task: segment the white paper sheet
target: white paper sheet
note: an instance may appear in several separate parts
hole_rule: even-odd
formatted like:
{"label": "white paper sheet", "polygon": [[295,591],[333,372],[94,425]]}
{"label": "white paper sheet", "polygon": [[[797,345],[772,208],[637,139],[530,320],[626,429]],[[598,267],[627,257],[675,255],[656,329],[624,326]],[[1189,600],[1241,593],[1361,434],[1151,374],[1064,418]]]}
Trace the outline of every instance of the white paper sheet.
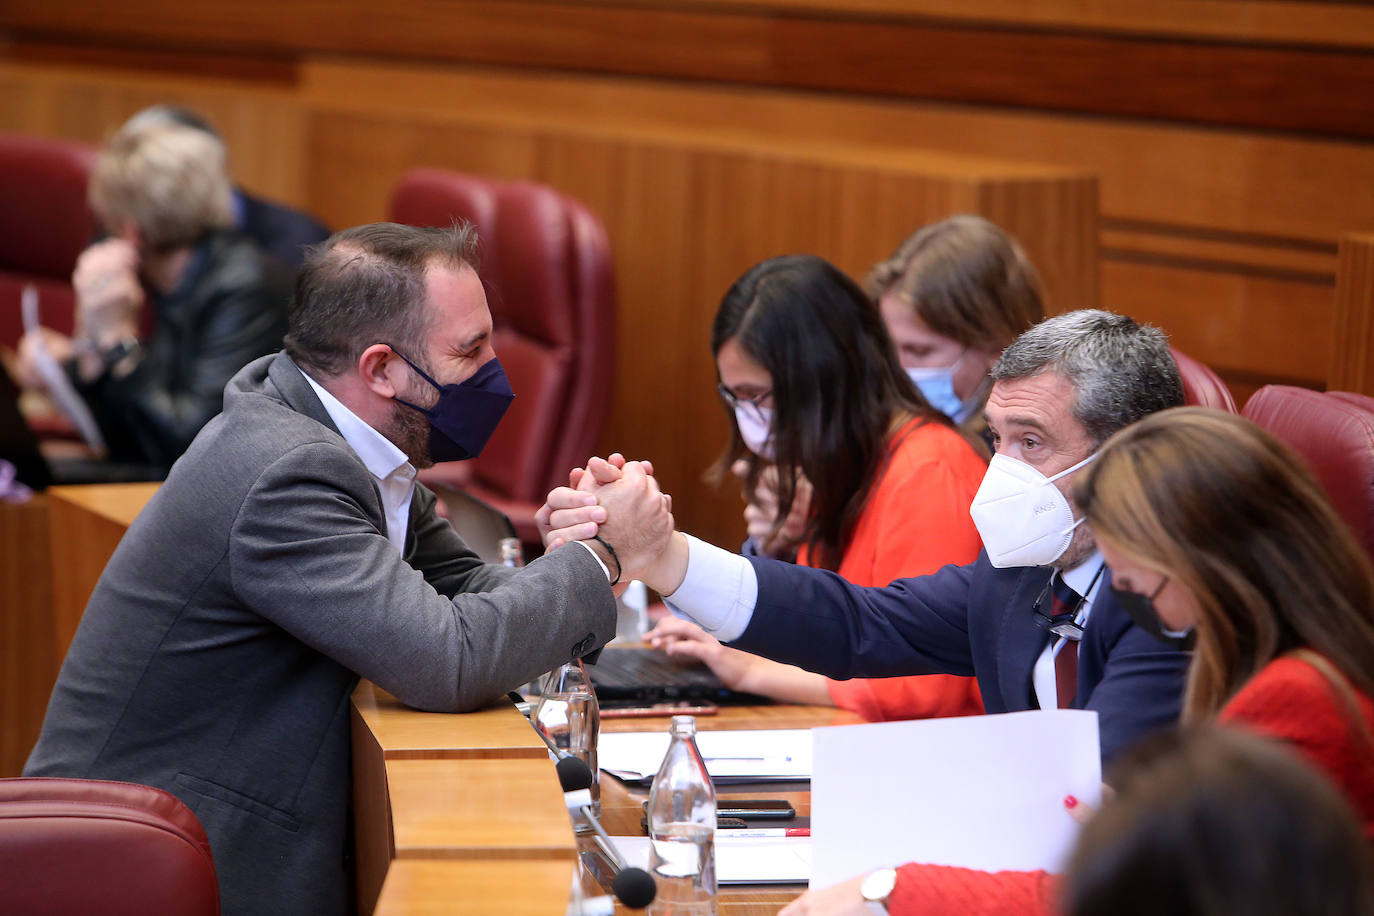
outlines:
{"label": "white paper sheet", "polygon": [[[805,780],[810,778],[812,770],[811,730],[807,729],[770,730],[704,731],[696,735],[697,744],[713,781],[728,780],[740,781]],[[598,745],[598,757],[600,768],[626,781],[651,780],[661,763],[670,739],[666,731],[658,732],[633,732],[601,733]]]}
{"label": "white paper sheet", "polygon": [[[85,402],[77,392],[64,371],[40,337],[33,351],[35,368],[54,403],[71,421],[88,446],[99,456],[103,456],[107,449],[98,425]],[[25,333],[36,331],[40,326],[38,292],[34,286],[26,285],[21,294],[21,312]]]}
{"label": "white paper sheet", "polygon": [[1100,804],[1101,774],[1097,713],[1078,710],[1049,710],[995,715],[822,728],[813,730],[815,759],[811,818],[814,859],[811,887],[829,886],[875,868],[915,861],[990,870],[1060,870],[1077,834],[1077,825],[1063,808],[1062,799],[1070,793],[1092,806]]}
{"label": "white paper sheet", "polygon": [[[811,841],[809,837],[746,838],[731,836],[731,830],[716,830],[717,883],[721,885],[752,884],[805,883],[811,872]],[[648,870],[649,842],[646,836],[610,838],[628,865]]]}

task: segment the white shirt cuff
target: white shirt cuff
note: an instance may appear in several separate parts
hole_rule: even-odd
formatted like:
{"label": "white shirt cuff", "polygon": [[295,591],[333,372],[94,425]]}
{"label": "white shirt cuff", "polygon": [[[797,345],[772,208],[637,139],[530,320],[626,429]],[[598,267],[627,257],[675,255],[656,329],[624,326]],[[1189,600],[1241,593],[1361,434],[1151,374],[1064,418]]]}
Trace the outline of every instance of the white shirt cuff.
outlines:
{"label": "white shirt cuff", "polygon": [[741,636],[749,624],[757,601],[758,581],[752,565],[745,558],[685,534],[689,549],[689,561],[684,581],[672,595],[664,597],[665,603],[675,615],[692,621],[723,642],[733,641]]}
{"label": "white shirt cuff", "polygon": [[596,561],[609,581],[611,580],[611,575],[608,568],[593,548],[583,541],[572,541],[588,551]]}

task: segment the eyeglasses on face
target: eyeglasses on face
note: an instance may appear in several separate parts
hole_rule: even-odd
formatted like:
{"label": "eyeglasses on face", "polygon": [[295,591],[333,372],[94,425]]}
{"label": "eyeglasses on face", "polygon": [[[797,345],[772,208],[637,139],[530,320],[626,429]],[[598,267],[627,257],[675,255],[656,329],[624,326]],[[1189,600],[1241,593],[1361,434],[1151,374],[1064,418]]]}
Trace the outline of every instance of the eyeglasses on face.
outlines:
{"label": "eyeglasses on face", "polygon": [[766,418],[763,413],[763,402],[770,398],[773,393],[772,388],[750,398],[740,398],[735,393],[722,383],[718,383],[716,388],[719,395],[725,403],[733,409],[743,409],[760,422],[764,422]]}

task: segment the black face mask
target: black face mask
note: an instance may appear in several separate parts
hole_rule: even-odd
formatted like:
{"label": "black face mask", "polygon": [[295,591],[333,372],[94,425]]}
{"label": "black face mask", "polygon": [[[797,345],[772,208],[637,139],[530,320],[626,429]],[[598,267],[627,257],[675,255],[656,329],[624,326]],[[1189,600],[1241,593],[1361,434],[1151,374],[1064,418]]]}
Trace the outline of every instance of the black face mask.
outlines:
{"label": "black face mask", "polygon": [[1193,627],[1183,631],[1168,630],[1163,624],[1154,607],[1154,600],[1169,581],[1166,577],[1151,595],[1147,595],[1110,586],[1110,590],[1114,598],[1123,608],[1131,618],[1135,625],[1160,641],[1173,648],[1183,650],[1191,650],[1196,642],[1196,635]]}

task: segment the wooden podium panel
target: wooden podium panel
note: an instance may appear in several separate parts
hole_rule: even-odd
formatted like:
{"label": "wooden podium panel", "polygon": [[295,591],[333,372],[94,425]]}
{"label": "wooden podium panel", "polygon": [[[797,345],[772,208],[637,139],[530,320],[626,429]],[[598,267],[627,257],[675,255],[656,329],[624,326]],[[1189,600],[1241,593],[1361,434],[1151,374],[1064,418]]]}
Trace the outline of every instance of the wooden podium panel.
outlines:
{"label": "wooden podium panel", "polygon": [[106,564],[131,523],[161,484],[153,482],[52,487],[48,491],[53,597],[55,651],[58,659],[64,657],[89,599]]}
{"label": "wooden podium panel", "polygon": [[569,861],[445,861],[408,859],[394,862],[389,870],[374,913],[383,916],[487,916],[495,912],[505,916],[559,916],[566,910],[574,863]]}
{"label": "wooden podium panel", "polygon": [[482,859],[575,859],[577,847],[554,767],[546,755],[545,760],[393,760],[386,763],[396,858]]}
{"label": "wooden podium panel", "polygon": [[385,691],[364,680],[353,696],[354,707],[363,724],[372,733],[386,760],[436,758],[547,759],[548,751],[527,720],[504,698],[486,709],[458,716],[411,709]]}
{"label": "wooden podium panel", "polygon": [[57,670],[58,657],[54,654],[47,498],[41,494],[25,504],[0,503],[0,778],[18,776],[38,735]]}

